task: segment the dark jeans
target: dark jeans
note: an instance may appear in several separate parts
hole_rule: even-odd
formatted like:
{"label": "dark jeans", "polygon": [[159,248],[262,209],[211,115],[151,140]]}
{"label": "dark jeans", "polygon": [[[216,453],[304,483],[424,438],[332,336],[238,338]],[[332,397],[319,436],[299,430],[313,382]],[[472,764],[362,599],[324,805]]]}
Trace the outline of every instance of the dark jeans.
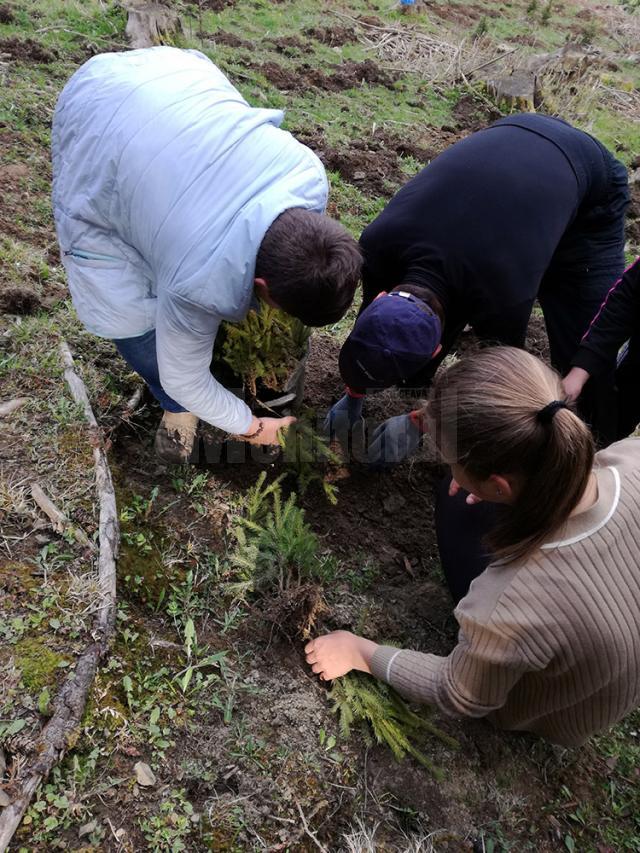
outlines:
{"label": "dark jeans", "polygon": [[491,556],[483,541],[495,523],[502,508],[501,505],[483,502],[475,505],[467,505],[465,501],[468,493],[461,490],[455,497],[449,497],[448,492],[451,477],[449,473],[437,487],[435,509],[436,533],[442,568],[451,594],[456,605],[467,593],[471,582],[484,571],[491,560]]}
{"label": "dark jeans", "polygon": [[132,369],[142,377],[153,395],[165,411],[176,413],[187,411],[166,394],[162,388],[160,381],[156,350],[156,339],[155,328],[143,335],[136,337],[124,339],[114,339],[114,343],[119,352]]}
{"label": "dark jeans", "polygon": [[634,432],[640,422],[640,330],[637,331],[625,345],[620,352],[615,378],[616,389],[618,396],[618,420],[617,439],[622,439]]}

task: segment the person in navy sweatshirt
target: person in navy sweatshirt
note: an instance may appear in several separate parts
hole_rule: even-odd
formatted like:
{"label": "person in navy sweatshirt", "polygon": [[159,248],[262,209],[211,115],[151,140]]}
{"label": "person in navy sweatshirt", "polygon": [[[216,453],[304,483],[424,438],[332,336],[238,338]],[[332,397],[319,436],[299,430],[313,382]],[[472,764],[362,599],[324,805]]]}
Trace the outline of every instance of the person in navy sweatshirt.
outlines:
{"label": "person in navy sweatshirt", "polygon": [[608,373],[611,362],[617,360],[615,383],[617,394],[617,439],[624,438],[634,432],[640,422],[640,258],[638,258],[608,292],[606,298],[590,324],[572,361],[572,367],[562,383],[570,400],[579,399],[585,385],[591,377],[599,377]]}
{"label": "person in navy sweatshirt", "polygon": [[[626,168],[598,140],[559,119],[534,113],[509,116],[449,147],[402,188],[360,237],[364,257],[362,309],[340,355],[340,370],[349,391],[331,410],[327,425],[336,432],[361,420],[363,393],[394,385],[422,388],[428,385],[442,359],[452,350],[462,330],[469,324],[482,341],[522,347],[534,302],[538,299],[544,314],[553,366],[564,375],[570,368],[584,331],[624,266],[624,220],[629,197]],[[374,432],[368,459],[375,465],[394,464],[409,455],[420,444],[421,424],[414,412],[389,419]],[[615,435],[611,400],[615,359],[611,354],[603,371],[585,386],[580,403],[582,414],[605,444]]]}

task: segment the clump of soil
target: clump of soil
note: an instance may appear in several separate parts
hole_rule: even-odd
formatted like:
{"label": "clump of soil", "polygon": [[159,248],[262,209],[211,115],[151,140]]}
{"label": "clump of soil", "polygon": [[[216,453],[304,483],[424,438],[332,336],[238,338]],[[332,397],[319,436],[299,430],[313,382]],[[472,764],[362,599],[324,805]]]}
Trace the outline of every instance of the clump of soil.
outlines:
{"label": "clump of soil", "polygon": [[8,38],[0,40],[0,53],[8,54],[13,60],[29,62],[46,63],[52,63],[57,57],[57,53],[45,47],[38,42],[30,38],[22,39],[13,36]]}
{"label": "clump of soil", "polygon": [[357,37],[355,30],[349,27],[336,26],[334,27],[310,27],[304,30],[305,35],[331,47],[339,46],[356,41]]}
{"label": "clump of soil", "polygon": [[402,157],[410,156],[426,164],[435,156],[435,151],[386,131],[382,131],[373,138],[353,141],[349,146],[335,148],[329,145],[320,128],[312,135],[307,131],[296,133],[296,137],[315,152],[328,170],[338,172],[343,179],[357,186],[366,193],[377,195],[388,196],[391,189],[400,186],[408,179],[402,168]]}
{"label": "clump of soil", "polygon": [[381,85],[391,89],[398,78],[379,68],[376,63],[371,60],[366,60],[362,62],[349,61],[344,63],[338,67],[338,71],[330,76],[331,80],[342,83],[341,88],[348,88],[352,86],[359,86],[363,81],[371,85]]}
{"label": "clump of soil", "polygon": [[274,39],[270,39],[269,43],[273,45],[277,52],[283,54],[290,54],[300,52],[305,52],[307,49],[307,44],[297,37],[295,36],[284,36]]}
{"label": "clump of soil", "polygon": [[198,7],[202,10],[217,12],[221,12],[226,8],[235,6],[237,0],[201,0]]}
{"label": "clump of soil", "polygon": [[395,153],[387,151],[373,151],[352,147],[335,149],[328,146],[317,152],[320,158],[328,170],[338,172],[343,179],[358,186],[365,194],[382,195],[389,195],[389,184],[399,185],[405,177],[399,169],[398,159]]}
{"label": "clump of soil", "polygon": [[478,21],[484,17],[495,18],[499,16],[500,12],[487,6],[473,5],[455,5],[447,3],[443,4],[427,3],[428,12],[436,16],[442,20],[445,20],[461,26],[468,26]]}
{"label": "clump of soil", "polygon": [[385,28],[388,25],[378,17],[374,15],[359,15],[357,19],[360,22],[366,25]]}
{"label": "clump of soil", "polygon": [[312,87],[331,92],[337,92],[352,88],[356,88],[365,83],[372,85],[380,85],[393,89],[396,78],[380,68],[371,59],[361,62],[349,61],[335,67],[334,72],[328,75],[308,63],[303,63],[294,70],[287,69],[274,62],[266,62],[259,66],[260,70],[273,85],[282,90],[297,92],[307,91]]}
{"label": "clump of soil", "polygon": [[15,21],[15,15],[13,11],[10,6],[4,5],[0,5],[0,24],[9,24]]}
{"label": "clump of soil", "polygon": [[469,131],[474,131],[482,129],[492,122],[498,120],[502,115],[498,109],[492,107],[483,100],[477,98],[470,94],[461,97],[453,109],[453,114],[460,128]]}
{"label": "clump of soil", "polygon": [[208,37],[213,39],[218,44],[236,48],[253,49],[253,44],[247,40],[233,33],[222,30],[219,30]]}
{"label": "clump of soil", "polygon": [[285,638],[291,641],[305,641],[309,639],[322,616],[328,614],[329,610],[324,600],[321,587],[316,584],[304,584],[304,585],[281,591],[276,598],[270,599],[261,614],[271,627],[271,633],[277,632]]}
{"label": "clump of soil", "polygon": [[4,290],[0,291],[0,312],[9,314],[20,315],[29,315],[34,313],[40,308],[41,304],[40,300],[37,294],[30,290],[17,287],[11,287]]}

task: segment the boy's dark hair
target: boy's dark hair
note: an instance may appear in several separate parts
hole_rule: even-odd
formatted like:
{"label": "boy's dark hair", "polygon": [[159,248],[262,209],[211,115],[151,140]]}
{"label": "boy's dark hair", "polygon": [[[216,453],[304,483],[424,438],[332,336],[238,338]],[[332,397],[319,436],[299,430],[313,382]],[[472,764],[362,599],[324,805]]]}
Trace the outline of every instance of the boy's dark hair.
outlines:
{"label": "boy's dark hair", "polygon": [[360,277],[362,258],[358,243],[341,224],[322,214],[300,208],[291,208],[279,215],[268,229],[261,243],[256,260],[255,277],[264,279],[268,286],[270,296],[280,308],[309,326],[322,326],[336,322],[342,318],[351,304]]}

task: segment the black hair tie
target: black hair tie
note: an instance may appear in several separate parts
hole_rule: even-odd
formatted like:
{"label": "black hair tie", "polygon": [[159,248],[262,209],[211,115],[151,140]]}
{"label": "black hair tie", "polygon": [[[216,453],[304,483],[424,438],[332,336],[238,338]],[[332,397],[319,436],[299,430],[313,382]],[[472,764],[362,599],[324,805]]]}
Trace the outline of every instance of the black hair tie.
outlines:
{"label": "black hair tie", "polygon": [[560,409],[567,409],[570,407],[563,401],[557,400],[550,403],[536,413],[536,418],[537,422],[543,425],[547,425],[551,423],[556,412]]}

